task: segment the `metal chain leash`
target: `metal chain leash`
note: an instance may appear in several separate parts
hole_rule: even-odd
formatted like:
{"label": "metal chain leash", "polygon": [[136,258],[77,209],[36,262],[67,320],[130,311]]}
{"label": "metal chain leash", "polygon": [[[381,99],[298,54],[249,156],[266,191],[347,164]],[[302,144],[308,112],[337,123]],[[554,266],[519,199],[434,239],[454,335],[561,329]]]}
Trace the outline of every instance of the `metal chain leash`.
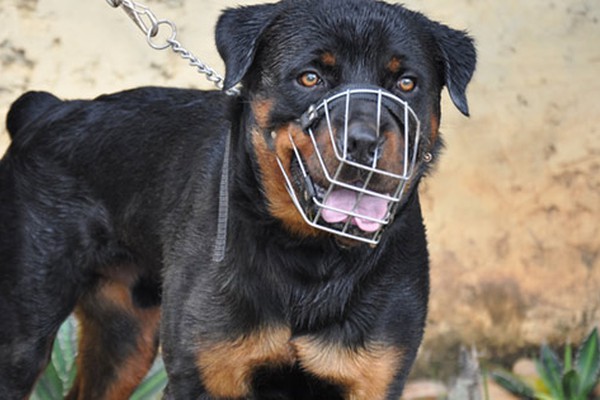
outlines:
{"label": "metal chain leash", "polygon": [[[223,77],[211,68],[198,59],[195,55],[182,46],[180,42],[176,39],[177,35],[177,30],[175,25],[172,21],[164,19],[158,19],[154,13],[147,7],[141,4],[131,0],[106,0],[108,4],[114,8],[122,7],[125,12],[145,35],[148,43],[153,49],[162,50],[169,48],[174,52],[184,59],[188,61],[190,65],[196,68],[198,73],[205,75],[206,79],[216,85],[219,89],[223,90]],[[169,33],[168,38],[162,43],[158,42],[156,38],[161,30],[168,29]],[[229,95],[238,95],[240,91],[236,88],[232,88],[224,92]]]}
{"label": "metal chain leash", "polygon": [[[176,40],[177,33],[175,25],[172,21],[158,19],[152,11],[147,7],[131,0],[106,0],[109,5],[115,8],[122,6],[125,12],[145,35],[149,45],[156,50],[163,50],[169,48],[184,59],[189,61],[190,65],[196,68],[199,73],[204,74],[209,81],[214,83],[219,89],[223,90],[223,77],[202,62]],[[226,252],[228,231],[229,185],[229,160],[231,136],[231,130],[229,130],[226,137],[225,146],[225,152],[222,165],[221,176],[216,240],[213,252],[213,262],[220,263],[224,261]],[[170,29],[170,36],[162,43],[157,43],[157,37],[162,26]],[[225,91],[227,95],[234,96],[240,93],[236,87]]]}

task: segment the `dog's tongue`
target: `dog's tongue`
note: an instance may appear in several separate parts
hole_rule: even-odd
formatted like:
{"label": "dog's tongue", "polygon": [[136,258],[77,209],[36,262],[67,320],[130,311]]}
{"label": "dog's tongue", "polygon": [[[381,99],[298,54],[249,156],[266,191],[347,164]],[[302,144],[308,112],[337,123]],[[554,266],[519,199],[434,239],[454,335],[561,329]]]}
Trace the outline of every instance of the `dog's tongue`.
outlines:
{"label": "dog's tongue", "polygon": [[[350,212],[354,210],[354,213],[362,215],[370,218],[382,220],[385,216],[388,208],[388,203],[386,200],[365,194],[361,198],[358,206],[354,209],[357,200],[357,193],[353,191],[345,189],[339,189],[331,192],[326,200],[325,205],[331,207]],[[376,232],[381,226],[381,224],[361,218],[353,217],[352,223],[358,226],[359,229],[366,232]],[[322,214],[323,219],[329,223],[337,223],[346,221],[348,216],[342,213],[327,209],[323,209]]]}

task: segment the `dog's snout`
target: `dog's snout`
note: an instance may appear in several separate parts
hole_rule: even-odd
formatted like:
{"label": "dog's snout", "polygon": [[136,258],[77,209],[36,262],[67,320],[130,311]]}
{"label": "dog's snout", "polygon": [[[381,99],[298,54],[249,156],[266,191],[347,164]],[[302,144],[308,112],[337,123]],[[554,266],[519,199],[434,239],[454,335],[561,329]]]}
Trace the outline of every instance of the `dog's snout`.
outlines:
{"label": "dog's snout", "polygon": [[378,133],[375,127],[372,127],[364,123],[354,123],[349,125],[346,135],[342,138],[342,149],[346,151],[349,159],[360,164],[370,166],[374,164],[378,155],[378,150],[382,143],[382,138]]}

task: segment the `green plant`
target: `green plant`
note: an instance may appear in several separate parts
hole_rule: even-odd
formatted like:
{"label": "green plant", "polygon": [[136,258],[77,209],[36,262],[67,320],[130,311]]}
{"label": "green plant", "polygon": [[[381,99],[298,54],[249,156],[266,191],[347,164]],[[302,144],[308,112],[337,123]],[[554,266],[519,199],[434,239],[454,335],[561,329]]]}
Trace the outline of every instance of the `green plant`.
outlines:
{"label": "green plant", "polygon": [[[77,324],[75,318],[71,316],[63,323],[58,332],[57,337],[53,345],[51,360],[32,393],[31,400],[60,400],[67,394],[73,383],[76,373],[76,365],[75,360],[77,352]],[[161,398],[162,393],[167,381],[166,373],[161,359],[159,356],[145,379],[140,385],[129,400],[152,400]]]}
{"label": "green plant", "polygon": [[505,371],[494,371],[491,375],[496,382],[510,392],[524,399],[547,400],[591,400],[592,393],[597,384],[600,371],[600,349],[597,329],[594,329],[580,346],[574,360],[572,347],[569,343],[565,349],[564,359],[562,364],[557,354],[546,345],[542,346],[540,356],[536,363],[536,368],[540,378],[532,384],[527,383],[515,375]]}
{"label": "green plant", "polygon": [[31,398],[33,400],[47,400],[62,399],[67,393],[73,383],[76,373],[75,361],[77,342],[76,322],[74,318],[70,316],[63,324],[59,330],[52,349],[51,360],[42,376],[38,382]]}

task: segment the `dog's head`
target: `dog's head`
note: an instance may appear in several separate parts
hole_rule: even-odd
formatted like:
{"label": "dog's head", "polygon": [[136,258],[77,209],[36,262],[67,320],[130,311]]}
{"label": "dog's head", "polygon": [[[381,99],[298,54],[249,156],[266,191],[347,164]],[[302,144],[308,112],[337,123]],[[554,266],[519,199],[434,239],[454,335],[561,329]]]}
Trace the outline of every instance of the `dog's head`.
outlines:
{"label": "dog's head", "polygon": [[390,224],[430,164],[439,146],[440,92],[446,86],[454,103],[463,114],[469,115],[465,91],[474,70],[476,57],[472,40],[463,32],[454,30],[400,6],[369,0],[285,0],[278,3],[226,10],[220,19],[217,28],[217,45],[226,65],[225,89],[242,82],[242,95],[251,107],[248,143],[261,175],[260,180],[272,214],[290,230],[303,235],[315,235],[327,231],[358,242],[377,244],[385,227]]}

